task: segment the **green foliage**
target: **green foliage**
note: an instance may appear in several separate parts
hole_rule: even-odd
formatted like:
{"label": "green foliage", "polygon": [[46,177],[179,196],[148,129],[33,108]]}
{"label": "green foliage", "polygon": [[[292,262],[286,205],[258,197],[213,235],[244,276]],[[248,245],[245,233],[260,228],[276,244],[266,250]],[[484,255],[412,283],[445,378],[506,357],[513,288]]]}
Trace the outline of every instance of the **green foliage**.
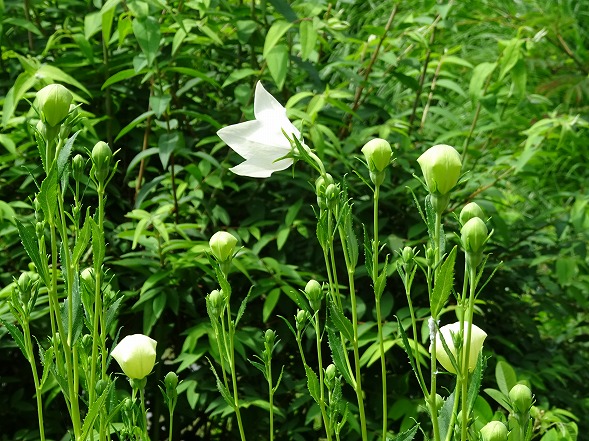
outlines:
{"label": "green foliage", "polygon": [[[196,436],[236,440],[237,431],[204,358],[219,359],[213,334],[209,328],[204,296],[217,286],[207,256],[208,239],[217,230],[235,231],[241,239],[241,257],[231,275],[235,311],[253,286],[236,335],[236,365],[243,378],[259,375],[246,361],[255,350],[260,328],[269,327],[286,337],[289,329],[276,316],[292,317],[297,307],[297,292],[311,276],[323,281],[323,256],[314,242],[313,171],[298,163],[292,176],[285,172],[263,181],[245,180],[226,171],[241,159],[217,140],[216,129],[251,117],[254,85],[260,78],[282,103],[338,183],[345,174],[357,221],[346,223],[347,247],[355,266],[358,260],[357,236],[371,209],[359,164],[360,146],[375,135],[391,141],[397,158],[381,190],[381,241],[389,255],[405,244],[422,249],[425,231],[406,186],[422,200],[425,194],[411,176],[418,171],[415,160],[430,144],[447,143],[457,147],[469,171],[448,210],[454,212],[475,198],[489,216],[494,233],[488,245],[493,262],[504,262],[478,303],[486,329],[492,329],[485,347],[497,375],[483,376],[483,389],[500,388],[491,394],[493,411],[502,408],[515,372],[533,386],[543,439],[567,439],[576,429],[572,416],[589,414],[586,328],[589,285],[589,213],[586,166],[589,46],[583,26],[589,15],[585,2],[466,2],[449,6],[426,1],[395,5],[392,1],[332,4],[299,0],[250,3],[207,1],[0,1],[0,77],[2,125],[0,136],[0,230],[2,236],[0,310],[0,363],[3,367],[0,394],[1,439],[34,438],[37,417],[31,399],[33,388],[20,372],[30,369],[19,353],[23,345],[7,307],[16,275],[28,269],[29,261],[47,284],[46,253],[40,252],[30,196],[40,190],[38,201],[46,219],[56,212],[57,188],[66,172],[65,159],[106,140],[121,163],[108,189],[105,239],[99,241],[93,211],[81,222],[72,259],[82,265],[92,265],[85,251],[91,238],[95,254],[104,257],[110,289],[122,295],[109,306],[108,323],[127,332],[148,332],[157,337],[162,358],[153,376],[175,367],[181,378],[175,432],[190,428]],[[84,119],[72,143],[45,180],[35,140],[35,92],[53,81],[68,85]],[[317,439],[313,400],[304,396],[309,377],[305,367],[292,361],[293,339],[284,338],[273,357],[286,370],[274,400],[286,414],[277,418],[277,439]],[[417,431],[408,415],[416,415],[423,430],[430,430],[418,404],[420,390],[401,349],[390,337],[387,355],[392,406],[399,403],[389,425],[399,439],[411,439]],[[396,328],[392,313],[384,316],[390,335],[398,328],[414,369],[423,357],[413,353],[414,341],[427,348],[428,331],[411,335],[404,296],[391,261],[377,285],[402,323]],[[362,356],[377,344],[370,286],[371,269],[358,266]],[[246,432],[263,437],[265,389],[259,380],[243,386]],[[49,437],[62,438],[61,418],[68,411],[57,395],[59,378],[49,374],[49,367],[43,371]],[[40,292],[31,322],[33,334],[44,335],[50,324],[47,292]],[[340,336],[328,328],[328,339],[334,363],[347,383],[352,384]],[[435,309],[445,320],[456,306],[448,286],[435,284]],[[460,261],[452,249],[440,270],[446,279],[462,280]],[[421,325],[428,305],[425,282],[418,275],[413,291]],[[350,341],[346,302],[341,311],[331,304],[329,315],[335,327]],[[165,413],[156,387],[149,386],[154,422]],[[97,190],[84,182],[84,199],[94,201]],[[341,430],[344,439],[357,439],[351,422]],[[366,384],[366,396],[379,396],[378,385]],[[368,403],[368,415],[379,415],[378,403]],[[153,440],[166,435],[153,425]],[[441,384],[453,391],[451,381],[442,376]],[[586,433],[586,421],[579,421],[579,431]],[[458,231],[452,220],[445,229]],[[306,363],[317,366],[311,354]]]}

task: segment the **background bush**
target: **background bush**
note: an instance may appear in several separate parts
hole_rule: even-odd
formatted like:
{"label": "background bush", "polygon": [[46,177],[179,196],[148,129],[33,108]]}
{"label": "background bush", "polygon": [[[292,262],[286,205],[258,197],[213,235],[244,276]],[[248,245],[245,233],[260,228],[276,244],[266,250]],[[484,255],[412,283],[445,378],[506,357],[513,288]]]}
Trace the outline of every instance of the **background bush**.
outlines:
{"label": "background bush", "polygon": [[[264,180],[246,179],[226,171],[241,160],[214,135],[218,128],[252,117],[253,88],[258,79],[288,108],[291,119],[302,121],[305,137],[338,180],[346,174],[359,227],[370,215],[370,201],[360,177],[366,172],[358,159],[360,147],[372,137],[384,137],[395,146],[397,161],[383,190],[381,234],[391,255],[403,245],[423,246],[424,232],[407,186],[422,198],[426,195],[413,178],[417,158],[429,145],[449,143],[463,153],[470,178],[452,199],[451,212],[474,200],[484,207],[495,230],[490,246],[492,264],[502,263],[480,304],[489,338],[485,351],[490,355],[489,386],[495,362],[506,359],[530,383],[542,408],[560,407],[580,417],[589,414],[587,328],[589,215],[587,181],[589,70],[588,2],[542,2],[478,1],[447,5],[434,2],[313,2],[161,1],[0,0],[0,101],[3,107],[0,140],[0,282],[0,315],[9,318],[6,302],[14,278],[29,265],[12,218],[32,216],[30,196],[41,171],[30,121],[37,117],[29,104],[37,90],[52,81],[67,84],[86,118],[78,145],[89,148],[102,139],[118,151],[119,172],[108,191],[107,223],[111,285],[126,296],[117,324],[128,332],[147,332],[159,342],[155,379],[175,368],[183,381],[176,428],[188,439],[197,434],[212,439],[236,439],[225,417],[227,408],[216,389],[205,356],[215,357],[203,297],[216,286],[206,256],[208,238],[217,230],[235,231],[243,244],[239,272],[233,273],[234,298],[242,299],[254,284],[240,337],[240,373],[248,378],[259,374],[245,359],[262,345],[261,328],[276,328],[281,342],[275,363],[286,367],[282,386],[278,389],[280,439],[312,439],[314,415],[301,366],[292,358],[293,338],[277,314],[291,319],[296,309],[292,296],[312,276],[323,280],[315,236],[313,175],[307,166],[295,165],[296,173],[282,172]],[[26,361],[0,327],[0,437],[5,440],[34,438],[36,419]],[[393,428],[400,431],[421,415],[420,396],[402,349],[394,345],[389,354]],[[241,382],[246,400],[246,432],[264,434],[263,382]],[[54,383],[47,389],[49,436],[62,437],[64,408]],[[392,276],[385,293],[391,331],[394,315],[405,315],[402,285]],[[374,323],[368,279],[358,289],[365,306],[361,320]],[[150,404],[156,422],[164,409],[154,381]],[[41,334],[48,325],[43,304],[33,324]],[[427,303],[424,286],[415,301],[425,316]],[[377,338],[375,330],[363,334],[364,349]],[[152,440],[166,438],[154,425]],[[581,417],[580,433],[589,428]],[[378,403],[367,414],[379,414]]]}

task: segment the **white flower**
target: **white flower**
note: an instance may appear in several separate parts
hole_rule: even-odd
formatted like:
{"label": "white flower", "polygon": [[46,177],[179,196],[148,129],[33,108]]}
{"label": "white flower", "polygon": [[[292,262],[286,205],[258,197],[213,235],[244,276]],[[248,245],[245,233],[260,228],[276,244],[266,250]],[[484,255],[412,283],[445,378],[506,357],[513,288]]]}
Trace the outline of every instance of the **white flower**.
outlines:
{"label": "white flower", "polygon": [[127,336],[121,340],[112,352],[112,356],[118,363],[123,371],[129,378],[140,380],[147,376],[152,370],[154,366],[156,357],[156,341],[142,334],[136,334]]}
{"label": "white flower", "polygon": [[[448,355],[443,346],[440,335],[442,336],[448,348],[456,360],[458,359],[454,342],[453,335],[458,335],[460,331],[460,322],[446,325],[439,329],[440,332],[436,335],[436,356],[441,365],[448,371],[452,373],[456,373]],[[485,331],[473,324],[472,327],[472,337],[470,340],[469,363],[469,371],[472,372],[476,366],[479,354],[482,349],[483,343],[487,335]],[[464,343],[468,338],[468,322],[464,321]]]}
{"label": "white flower", "polygon": [[300,132],[288,119],[286,115],[286,109],[271,95],[266,91],[260,81],[256,85],[254,101],[254,110],[255,120],[232,125],[221,129],[217,132],[218,136],[236,152],[246,160],[242,163],[229,169],[238,175],[259,178],[269,177],[273,172],[287,169],[293,162],[292,158],[281,159],[292,151],[291,144],[287,137],[300,139]]}

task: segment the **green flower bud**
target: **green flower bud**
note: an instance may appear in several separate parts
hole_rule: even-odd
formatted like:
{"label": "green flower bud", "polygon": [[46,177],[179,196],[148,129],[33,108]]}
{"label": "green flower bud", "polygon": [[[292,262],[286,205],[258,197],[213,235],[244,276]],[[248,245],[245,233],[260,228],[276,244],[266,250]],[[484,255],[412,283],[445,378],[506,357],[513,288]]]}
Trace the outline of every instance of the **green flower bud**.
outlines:
{"label": "green flower bud", "polygon": [[336,184],[329,184],[326,188],[325,194],[328,205],[334,202],[338,199],[340,191],[338,185]]}
{"label": "green flower bud", "polygon": [[98,182],[104,182],[108,177],[110,173],[110,165],[113,156],[112,151],[108,145],[104,141],[99,141],[94,147],[91,154],[93,165],[94,176]]}
{"label": "green flower bud", "polygon": [[384,139],[377,138],[366,143],[362,150],[366,160],[370,174],[370,179],[376,186],[380,186],[384,182],[385,176],[385,171],[391,162],[392,152],[390,144]]}
{"label": "green flower bud", "polygon": [[178,383],[178,377],[176,373],[172,371],[167,373],[164,379],[164,383],[167,391],[175,391],[177,387]]}
{"label": "green flower bud", "polygon": [[75,181],[80,182],[82,179],[84,175],[85,167],[85,161],[83,157],[79,154],[78,154],[73,158],[72,163],[72,177],[73,177]]}
{"label": "green flower bud", "polygon": [[433,267],[435,263],[435,258],[436,256],[435,251],[433,247],[428,247],[426,250],[426,261],[428,266]]}
{"label": "green flower bud", "polygon": [[73,96],[66,87],[59,84],[51,84],[38,91],[36,95],[40,110],[42,111],[44,120],[49,126],[54,127],[60,124],[68,115]]}
{"label": "green flower bud", "polygon": [[40,119],[36,125],[36,129],[39,133],[44,139],[47,139],[47,127],[45,123],[41,120]]}
{"label": "green flower bud", "polygon": [[303,310],[299,309],[295,317],[296,324],[297,330],[301,330],[304,326],[306,322],[307,318],[306,312]]}
{"label": "green flower bud", "polygon": [[383,172],[391,162],[392,153],[392,149],[389,143],[385,139],[376,138],[365,144],[362,150],[369,168],[370,172]]}
{"label": "green flower bud", "polygon": [[439,412],[444,404],[444,400],[442,396],[438,394],[436,394],[435,401],[435,407],[437,412]]}
{"label": "green flower bud", "polygon": [[18,283],[19,289],[22,291],[30,291],[32,282],[32,280],[29,273],[28,272],[24,272],[19,276]]}
{"label": "green flower bud", "polygon": [[330,364],[325,370],[325,375],[324,379],[325,383],[329,389],[333,389],[335,380],[337,373],[337,369],[335,365],[334,364]]}
{"label": "green flower bud", "polygon": [[484,426],[480,431],[483,441],[507,441],[508,437],[508,430],[506,426],[502,422],[498,421],[491,421]]}
{"label": "green flower bud", "polygon": [[[441,335],[448,348],[456,360],[458,360],[456,347],[460,345],[455,343],[455,339],[460,335],[460,322],[442,326],[436,336],[436,357],[439,362],[448,372],[456,374],[454,367],[450,360],[450,358],[446,352],[441,339]],[[477,361],[487,334],[477,326],[472,324],[472,337],[470,340],[469,365],[469,371],[472,372],[476,366]],[[468,322],[464,321],[464,341],[468,340]]]}
{"label": "green flower bud", "polygon": [[460,155],[453,147],[446,145],[437,145],[430,148],[417,159],[422,171],[428,190],[431,194],[445,195],[451,191],[458,181],[462,166]]}
{"label": "green flower bud", "polygon": [[232,259],[235,247],[237,243],[237,239],[232,234],[223,231],[219,231],[212,236],[209,242],[211,252],[218,262],[221,263],[226,262]]}
{"label": "green flower bud", "polygon": [[326,176],[320,176],[316,179],[315,184],[315,188],[317,199],[317,203],[320,208],[323,209],[327,208],[326,191],[327,186],[334,183],[333,177],[329,174],[324,175]]}
{"label": "green flower bud", "polygon": [[477,217],[484,220],[484,214],[482,210],[478,204],[471,202],[466,205],[461,211],[459,217],[461,225],[465,225],[470,219]]}
{"label": "green flower bud", "polygon": [[529,387],[523,384],[517,384],[509,391],[509,397],[514,411],[519,414],[524,415],[528,413],[532,405],[532,393]]}
{"label": "green flower bud", "polygon": [[101,379],[97,381],[95,389],[98,396],[100,396],[104,391],[108,385],[108,384],[106,380]]}
{"label": "green flower bud", "polygon": [[407,246],[403,248],[402,253],[402,259],[404,264],[408,264],[413,261],[415,253],[413,248]]}
{"label": "green flower bud", "polygon": [[275,341],[276,335],[275,331],[271,329],[267,329],[265,332],[264,336],[265,342],[269,344],[269,345],[273,345]]}
{"label": "green flower bud", "polygon": [[145,378],[152,370],[154,366],[156,357],[156,341],[142,334],[135,334],[127,336],[122,340],[118,344],[113,350],[111,355],[116,360],[123,371],[131,380],[140,380]]}
{"label": "green flower bud", "polygon": [[483,247],[488,237],[488,230],[483,220],[477,216],[465,223],[461,230],[462,245],[467,253],[478,253],[482,252]]}
{"label": "green flower bud", "polygon": [[310,280],[306,285],[305,289],[305,293],[310,303],[313,310],[316,311],[320,309],[323,298],[323,289],[321,285],[315,280]]}
{"label": "green flower bud", "polygon": [[222,291],[218,290],[214,290],[205,298],[214,315],[219,316],[222,314],[226,301],[225,297]]}

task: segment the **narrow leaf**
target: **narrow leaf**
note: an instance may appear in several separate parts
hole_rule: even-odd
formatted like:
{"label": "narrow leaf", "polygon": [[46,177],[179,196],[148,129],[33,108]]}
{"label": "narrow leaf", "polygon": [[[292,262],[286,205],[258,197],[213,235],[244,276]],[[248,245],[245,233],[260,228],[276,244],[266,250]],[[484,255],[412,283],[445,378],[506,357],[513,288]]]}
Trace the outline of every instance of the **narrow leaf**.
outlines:
{"label": "narrow leaf", "polygon": [[146,57],[149,66],[152,66],[158,52],[161,35],[158,20],[152,16],[143,17],[134,19],[132,24],[133,32],[142,51]]}
{"label": "narrow leaf", "polygon": [[14,325],[0,318],[0,322],[5,326],[15,342],[27,360],[29,359],[27,352],[24,339],[24,336],[21,330]]}
{"label": "narrow leaf", "polygon": [[340,336],[336,334],[336,333],[332,327],[327,327],[328,335],[328,341],[332,354],[332,358],[333,362],[348,384],[355,388],[356,381],[353,378],[348,368],[347,358],[347,354],[344,348],[344,344],[342,341]]}
{"label": "narrow leaf", "polygon": [[44,281],[45,285],[49,286],[49,282],[45,266],[40,254],[34,225],[23,225],[16,217],[15,220],[21,241],[29,257],[34,264],[38,273]]}
{"label": "narrow leaf", "polygon": [[353,326],[351,322],[335,304],[334,302],[330,302],[329,308],[330,312],[330,319],[333,324],[344,337],[349,341],[353,341]]}
{"label": "narrow leaf", "polygon": [[431,295],[430,302],[431,313],[432,317],[437,317],[439,313],[446,303],[454,285],[454,269],[457,250],[457,246],[455,246],[437,271],[434,288]]}
{"label": "narrow leaf", "polygon": [[314,372],[312,368],[305,364],[305,368],[307,379],[307,386],[310,394],[313,399],[319,404],[320,400],[320,389],[319,380],[316,373]]}

